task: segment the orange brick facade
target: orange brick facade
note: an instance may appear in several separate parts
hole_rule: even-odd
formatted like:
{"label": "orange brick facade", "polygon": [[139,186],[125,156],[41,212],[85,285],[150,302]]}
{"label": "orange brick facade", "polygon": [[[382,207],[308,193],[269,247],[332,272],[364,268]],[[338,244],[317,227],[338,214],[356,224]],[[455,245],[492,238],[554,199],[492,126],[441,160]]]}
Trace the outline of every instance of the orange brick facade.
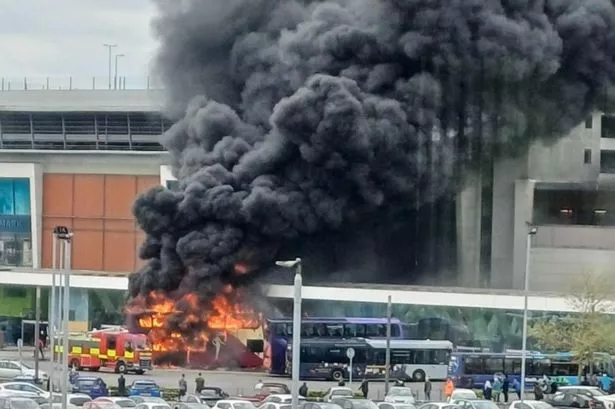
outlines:
{"label": "orange brick facade", "polygon": [[51,267],[52,261],[52,231],[55,225],[64,225],[73,229],[74,235],[72,251],[72,268],[76,270],[91,270],[123,273],[135,271],[143,263],[138,257],[138,249],[144,234],[139,231],[131,211],[133,203],[138,194],[161,182],[158,176],[110,175],[84,174],[43,174],[43,246],[42,263],[44,268]]}

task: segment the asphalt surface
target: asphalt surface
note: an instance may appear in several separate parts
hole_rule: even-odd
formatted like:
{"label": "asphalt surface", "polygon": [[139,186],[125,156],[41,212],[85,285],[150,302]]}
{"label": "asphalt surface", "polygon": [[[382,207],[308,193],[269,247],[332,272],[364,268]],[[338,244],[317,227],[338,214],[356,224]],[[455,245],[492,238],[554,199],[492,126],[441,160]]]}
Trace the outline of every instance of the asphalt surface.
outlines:
{"label": "asphalt surface", "polygon": [[[191,370],[178,368],[156,368],[151,372],[141,375],[125,374],[127,386],[131,384],[134,379],[153,379],[160,387],[177,387],[181,375],[185,374],[188,384],[189,393],[194,393],[194,381],[200,371],[203,376],[207,386],[215,386],[220,387],[231,395],[236,396],[242,395],[247,396],[254,394],[254,387],[258,381],[284,383],[290,387],[291,382],[288,377],[269,376],[267,373],[259,372],[223,371],[224,370],[208,371]],[[109,386],[117,386],[118,375],[109,370],[102,370],[96,373],[85,371],[79,372],[84,375],[94,374],[101,377]],[[384,396],[384,382],[374,381],[370,383],[368,398],[380,401]],[[308,390],[325,390],[332,386],[337,386],[336,382],[318,381],[307,381]],[[435,401],[442,400],[444,382],[432,382],[431,400]],[[424,385],[420,383],[405,383],[414,390],[418,399],[424,400]],[[0,359],[10,359],[19,360],[19,353],[15,350],[0,350]],[[23,362],[34,368],[33,351],[30,349],[23,352],[22,357]],[[49,373],[51,365],[49,361],[40,361],[40,369]],[[358,389],[360,380],[356,380],[352,385],[346,385]]]}

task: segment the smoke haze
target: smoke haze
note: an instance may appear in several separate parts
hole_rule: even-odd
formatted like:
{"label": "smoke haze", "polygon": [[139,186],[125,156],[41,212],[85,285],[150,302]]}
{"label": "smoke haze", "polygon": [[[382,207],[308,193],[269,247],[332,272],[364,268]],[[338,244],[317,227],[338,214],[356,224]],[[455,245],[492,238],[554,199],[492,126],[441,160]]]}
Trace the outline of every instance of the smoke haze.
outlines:
{"label": "smoke haze", "polygon": [[[133,211],[147,238],[140,252],[148,265],[130,278],[130,294],[133,298],[157,290],[174,295],[196,290],[204,306],[229,283],[246,283],[259,279],[277,256],[314,256],[313,267],[305,269],[309,280],[339,278],[342,272],[352,281],[387,275],[407,284],[427,273],[417,260],[427,257],[440,263],[442,269],[455,269],[454,210],[451,199],[469,172],[486,170],[498,156],[524,153],[532,139],[552,140],[565,133],[604,103],[615,76],[615,9],[610,0],[185,0],[158,2],[159,14],[153,24],[160,46],[155,66],[168,92],[168,109],[178,122],[163,136],[163,144],[170,153],[173,170],[181,185],[177,192],[157,186],[137,199]],[[429,212],[429,236],[416,233],[425,219],[423,212]],[[249,272],[240,275],[233,266],[246,263]]]}

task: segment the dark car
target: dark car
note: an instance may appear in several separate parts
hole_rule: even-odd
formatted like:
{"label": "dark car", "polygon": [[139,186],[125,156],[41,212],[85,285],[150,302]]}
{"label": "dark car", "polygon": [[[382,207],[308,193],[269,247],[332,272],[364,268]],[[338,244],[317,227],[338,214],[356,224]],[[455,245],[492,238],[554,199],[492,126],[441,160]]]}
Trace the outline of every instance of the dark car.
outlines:
{"label": "dark car", "polygon": [[75,379],[75,383],[73,385],[73,393],[81,393],[86,394],[93,399],[100,397],[108,396],[109,392],[107,386],[102,379],[103,378],[92,376],[80,376]]}
{"label": "dark car", "polygon": [[226,399],[230,396],[219,387],[205,387],[200,391],[199,397],[202,403],[206,404],[211,407],[213,407],[217,401],[222,399]]}
{"label": "dark car", "polygon": [[563,391],[560,391],[546,398],[545,401],[553,406],[559,407],[574,408],[605,409],[604,403],[590,395]]}
{"label": "dark car", "polygon": [[162,397],[161,388],[152,380],[135,380],[129,388],[129,396],[143,396],[158,397]]}

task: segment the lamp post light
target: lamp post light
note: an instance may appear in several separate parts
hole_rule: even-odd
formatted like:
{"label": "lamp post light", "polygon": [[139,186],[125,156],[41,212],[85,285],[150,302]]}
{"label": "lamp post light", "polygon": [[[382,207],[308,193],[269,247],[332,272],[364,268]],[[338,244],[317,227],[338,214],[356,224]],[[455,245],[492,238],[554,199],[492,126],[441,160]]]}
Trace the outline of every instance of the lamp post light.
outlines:
{"label": "lamp post light", "polygon": [[299,409],[299,403],[298,395],[299,385],[300,351],[301,323],[301,314],[302,301],[301,297],[302,283],[302,272],[301,257],[294,260],[286,261],[276,261],[275,265],[286,268],[295,268],[294,289],[294,294],[293,301],[294,305],[293,312],[293,325],[292,348],[292,388],[291,386],[292,399],[291,404],[293,409]]}
{"label": "lamp post light", "polygon": [[526,245],[526,259],[524,279],[524,304],[523,319],[522,342],[522,353],[521,370],[520,401],[523,402],[525,393],[526,363],[527,347],[527,337],[528,315],[528,294],[529,286],[530,268],[531,246],[532,237],[536,234],[537,228],[529,223],[528,224],[527,238]]}
{"label": "lamp post light", "polygon": [[115,44],[108,44],[106,43],[102,45],[108,49],[108,87],[111,91],[112,87],[112,49],[118,46]]}

